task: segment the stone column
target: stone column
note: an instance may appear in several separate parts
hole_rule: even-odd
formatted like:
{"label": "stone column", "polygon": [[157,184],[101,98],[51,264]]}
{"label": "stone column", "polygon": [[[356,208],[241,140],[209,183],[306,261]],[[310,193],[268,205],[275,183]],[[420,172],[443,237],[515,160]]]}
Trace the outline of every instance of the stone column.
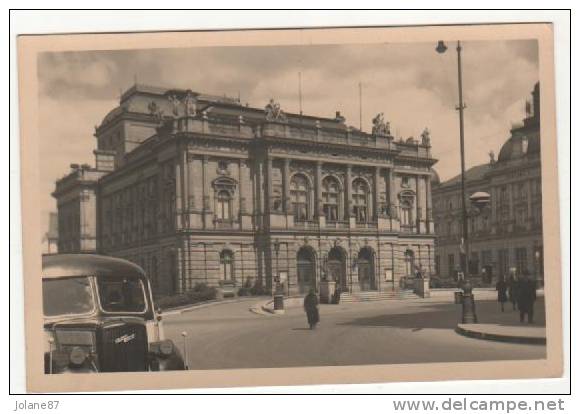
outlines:
{"label": "stone column", "polygon": [[390,202],[389,211],[391,219],[391,229],[397,232],[400,228],[398,213],[398,205],[396,191],[395,176],[394,169],[390,168],[389,171],[389,204]]}
{"label": "stone column", "polygon": [[266,160],[266,174],[265,178],[266,184],[265,210],[268,215],[272,213],[271,209],[272,203],[272,158],[268,156]]}
{"label": "stone column", "polygon": [[180,229],[182,226],[182,213],[183,209],[182,198],[182,183],[183,179],[182,172],[183,171],[182,164],[181,154],[178,154],[175,164],[175,213],[174,217],[171,218],[173,221],[176,229]]}
{"label": "stone column", "polygon": [[513,189],[514,187],[512,183],[507,184],[508,202],[508,219],[509,217],[508,231],[513,231],[513,224],[512,222],[515,218],[514,206],[513,197]]}
{"label": "stone column", "polygon": [[422,175],[416,175],[416,198],[415,202],[416,206],[416,223],[417,233],[423,233],[423,227],[422,223],[423,219],[422,196],[420,187],[420,182],[422,179]]}
{"label": "stone column", "polygon": [[283,167],[283,210],[288,216],[291,212],[290,201],[290,159],[286,158],[285,157]]}
{"label": "stone column", "polygon": [[527,192],[527,219],[526,228],[531,231],[532,225],[532,219],[531,221],[532,215],[532,182],[531,180],[527,180],[526,184]]}
{"label": "stone column", "polygon": [[244,212],[245,214],[244,184],[244,180],[242,172],[243,161],[242,159],[238,159],[238,187],[239,205],[239,209],[240,217]]}
{"label": "stone column", "polygon": [[182,190],[182,226],[188,228],[189,226],[189,188],[189,170],[188,155],[187,148],[184,148],[182,152]]}
{"label": "stone column", "polygon": [[349,220],[351,216],[352,204],[352,185],[351,170],[352,168],[350,164],[347,164],[346,168],[345,181],[345,200],[344,217],[346,221],[350,221]]}
{"label": "stone column", "polygon": [[316,195],[315,212],[315,216],[319,217],[323,216],[322,211],[322,162],[317,160],[316,165]]}
{"label": "stone column", "polygon": [[491,218],[490,229],[493,235],[495,233],[495,229],[497,225],[496,221],[497,219],[497,205],[499,200],[498,199],[498,188],[496,187],[491,187],[490,190],[490,198]]}
{"label": "stone column", "polygon": [[203,189],[203,193],[202,210],[204,218],[204,228],[208,229],[208,228],[212,227],[210,199],[211,190],[210,187],[209,170],[208,165],[209,157],[205,154],[202,159],[202,167]]}
{"label": "stone column", "polygon": [[380,175],[380,167],[376,166],[375,165],[374,178],[374,201],[373,205],[374,211],[374,217],[378,222],[379,214],[379,207],[380,189],[379,185]]}
{"label": "stone column", "polygon": [[433,212],[432,204],[431,181],[431,175],[427,175],[425,178],[425,186],[426,192],[425,190],[426,219],[426,227],[427,233],[434,233]]}

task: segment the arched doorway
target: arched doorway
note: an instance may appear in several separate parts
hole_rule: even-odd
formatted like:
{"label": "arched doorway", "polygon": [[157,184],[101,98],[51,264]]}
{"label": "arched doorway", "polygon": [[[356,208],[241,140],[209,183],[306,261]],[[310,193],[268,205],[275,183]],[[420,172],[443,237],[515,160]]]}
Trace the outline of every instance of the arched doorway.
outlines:
{"label": "arched doorway", "polygon": [[342,292],[348,291],[348,287],[346,273],[346,255],[344,251],[339,247],[334,247],[329,251],[328,258],[327,266],[328,278],[330,280],[334,280],[340,288]]}
{"label": "arched doorway", "polygon": [[361,290],[375,290],[377,289],[374,270],[374,254],[371,248],[365,247],[359,251],[358,258],[358,276]]}
{"label": "arched doorway", "polygon": [[316,288],[315,256],[311,248],[303,247],[297,252],[297,281],[300,293],[306,293],[311,288]]}

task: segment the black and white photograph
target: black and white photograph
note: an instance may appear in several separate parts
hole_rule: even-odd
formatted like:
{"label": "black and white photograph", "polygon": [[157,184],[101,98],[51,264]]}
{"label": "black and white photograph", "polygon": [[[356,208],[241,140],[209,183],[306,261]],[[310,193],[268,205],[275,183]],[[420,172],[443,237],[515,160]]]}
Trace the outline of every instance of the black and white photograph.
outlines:
{"label": "black and white photograph", "polygon": [[[515,378],[559,375],[561,371],[561,282],[557,228],[550,227],[557,218],[557,189],[550,185],[556,171],[552,73],[539,63],[552,46],[545,25],[522,27],[521,35],[509,25],[486,31],[485,27],[441,28],[434,34],[407,37],[396,28],[359,29],[356,35],[338,28],[319,38],[316,30],[302,32],[303,41],[278,41],[284,33],[262,31],[248,42],[244,32],[230,32],[219,39],[239,39],[241,44],[195,44],[196,32],[171,35],[194,40],[187,44],[129,42],[131,34],[109,35],[98,48],[99,37],[37,50],[29,70],[36,79],[27,92],[34,94],[35,139],[27,145],[36,155],[22,166],[35,169],[29,189],[35,201],[26,207],[41,230],[24,237],[37,245],[32,275],[25,273],[25,287],[39,292],[38,316],[26,326],[40,338],[27,356],[38,390],[62,378],[64,390],[87,389],[108,389],[98,378],[108,373],[123,374],[123,389],[140,388],[141,375],[132,384],[130,376],[143,371],[153,378],[162,371],[172,372],[186,385],[188,376],[227,370],[252,376],[253,370],[298,368],[333,369],[372,368],[387,377],[410,367],[422,368],[440,378]],[[293,381],[309,383],[307,371],[294,371]],[[268,385],[267,377],[255,377],[256,384]]]}

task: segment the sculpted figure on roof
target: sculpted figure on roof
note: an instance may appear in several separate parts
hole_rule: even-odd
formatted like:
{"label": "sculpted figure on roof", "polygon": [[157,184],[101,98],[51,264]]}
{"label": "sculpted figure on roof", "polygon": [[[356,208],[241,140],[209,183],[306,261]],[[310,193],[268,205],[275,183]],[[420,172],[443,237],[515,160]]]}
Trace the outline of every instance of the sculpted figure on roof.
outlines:
{"label": "sculpted figure on roof", "polygon": [[384,113],[381,112],[374,117],[372,121],[373,125],[372,130],[372,134],[375,135],[379,135],[383,136],[390,135],[390,123],[385,121],[384,117]]}
{"label": "sculpted figure on roof", "polygon": [[286,116],[281,109],[280,104],[273,100],[275,99],[270,99],[269,103],[265,107],[266,120],[271,121],[286,121]]}

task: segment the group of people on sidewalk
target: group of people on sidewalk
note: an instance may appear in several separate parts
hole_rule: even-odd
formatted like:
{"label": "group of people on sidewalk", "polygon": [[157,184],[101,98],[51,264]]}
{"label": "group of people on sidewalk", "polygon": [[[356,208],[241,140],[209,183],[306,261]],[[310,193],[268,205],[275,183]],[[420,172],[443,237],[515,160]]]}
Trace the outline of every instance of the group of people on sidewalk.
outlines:
{"label": "group of people on sidewalk", "polygon": [[530,278],[528,274],[524,274],[521,278],[517,278],[512,275],[507,281],[502,275],[495,286],[498,293],[498,302],[500,303],[501,311],[504,312],[505,308],[505,303],[509,301],[512,303],[513,310],[519,310],[520,318],[520,322],[523,324],[527,316],[528,323],[532,324],[534,315],[534,306],[536,299],[536,282]]}

